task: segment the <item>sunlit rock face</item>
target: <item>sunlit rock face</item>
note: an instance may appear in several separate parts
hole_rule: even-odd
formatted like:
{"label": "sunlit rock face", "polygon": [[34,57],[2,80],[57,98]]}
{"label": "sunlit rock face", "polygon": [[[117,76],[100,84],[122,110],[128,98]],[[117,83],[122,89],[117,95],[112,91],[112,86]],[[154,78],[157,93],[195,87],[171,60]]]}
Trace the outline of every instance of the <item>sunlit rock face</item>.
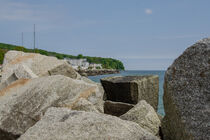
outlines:
{"label": "sunlit rock face", "polygon": [[89,112],[79,111],[73,111],[66,108],[49,108],[41,120],[38,122],[21,136],[19,140],[48,140],[56,139],[69,140],[81,139],[100,140],[108,139],[117,140],[121,139],[126,140],[157,140],[159,139],[141,127],[137,124],[133,122],[122,120],[114,116],[104,114],[100,113]]}
{"label": "sunlit rock face", "polygon": [[89,84],[81,80],[77,80],[61,75],[57,75],[53,76],[49,76],[41,77],[30,79],[21,79],[17,80],[1,90],[0,91],[0,139],[14,139],[19,136],[23,134],[29,128],[39,121],[42,116],[48,108],[53,106],[60,107],[64,107],[69,109],[90,111],[101,112],[103,113],[103,95],[100,91],[97,84]]}
{"label": "sunlit rock face", "polygon": [[164,89],[164,106],[166,115],[163,120],[162,127],[164,138],[168,140],[205,140],[210,139],[210,91],[210,37],[205,39],[201,40],[196,43],[184,51],[182,55],[178,57],[168,69],[165,74]]}
{"label": "sunlit rock face", "polygon": [[[3,82],[14,73],[17,75],[18,79],[29,77],[34,78],[35,75],[41,77],[41,76],[56,75],[64,75],[71,78],[76,79],[80,76],[79,75],[66,61],[57,59],[56,57],[45,56],[40,54],[34,53],[26,53],[19,51],[8,51],[5,55],[3,64],[2,73],[2,77],[1,81]],[[24,70],[24,72],[21,71]]]}
{"label": "sunlit rock face", "polygon": [[159,128],[161,124],[160,120],[156,112],[152,106],[148,104],[145,100],[141,100],[140,102],[127,112],[121,116],[119,117],[122,119],[131,121],[135,122],[141,126],[143,128],[155,135],[159,135]]}

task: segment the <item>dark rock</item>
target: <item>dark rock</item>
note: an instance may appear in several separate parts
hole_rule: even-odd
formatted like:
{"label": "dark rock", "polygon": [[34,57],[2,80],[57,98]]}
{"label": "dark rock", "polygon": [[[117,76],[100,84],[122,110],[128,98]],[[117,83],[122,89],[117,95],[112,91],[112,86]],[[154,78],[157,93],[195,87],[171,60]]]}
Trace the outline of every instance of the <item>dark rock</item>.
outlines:
{"label": "dark rock", "polygon": [[122,76],[110,77],[101,79],[102,86],[104,87],[107,101],[108,100],[119,102],[123,102],[132,104],[136,104],[141,100],[146,100],[156,111],[158,107],[158,99],[159,85],[159,81],[158,76],[154,75],[148,75],[146,76],[130,76],[120,77]]}
{"label": "dark rock", "polygon": [[134,105],[126,103],[119,102],[105,101],[104,106],[104,112],[105,114],[109,114],[115,116],[120,116],[124,114],[128,111],[133,107],[134,107]]}
{"label": "dark rock", "polygon": [[173,64],[169,67],[165,75],[164,90],[164,106],[166,114],[162,122],[162,128],[164,139],[169,140],[210,140],[210,83],[209,85],[210,77],[210,38],[204,40],[199,41],[184,51],[184,53],[175,60]]}

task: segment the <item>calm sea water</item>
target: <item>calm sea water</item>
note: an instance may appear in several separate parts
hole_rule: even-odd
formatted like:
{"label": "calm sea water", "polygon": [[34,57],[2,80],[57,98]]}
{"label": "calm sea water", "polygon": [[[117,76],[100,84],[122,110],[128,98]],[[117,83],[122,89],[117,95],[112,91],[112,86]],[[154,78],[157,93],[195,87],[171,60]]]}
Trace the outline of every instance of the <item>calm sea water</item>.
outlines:
{"label": "calm sea water", "polygon": [[158,75],[159,77],[159,97],[158,112],[159,113],[162,115],[165,115],[163,104],[163,89],[164,77],[165,71],[149,71],[137,70],[139,71],[135,70],[130,70],[126,71],[121,71],[120,73],[116,74],[101,75],[95,76],[89,76],[88,78],[96,82],[100,82],[100,79],[105,77],[116,76],[132,76],[147,75]]}

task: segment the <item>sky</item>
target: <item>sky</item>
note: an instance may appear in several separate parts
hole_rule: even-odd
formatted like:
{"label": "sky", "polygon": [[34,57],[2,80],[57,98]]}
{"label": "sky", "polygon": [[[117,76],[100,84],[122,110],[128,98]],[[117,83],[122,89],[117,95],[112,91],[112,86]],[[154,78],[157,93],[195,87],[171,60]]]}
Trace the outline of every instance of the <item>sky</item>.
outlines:
{"label": "sky", "polygon": [[125,0],[0,0],[0,42],[17,45],[21,45],[22,41],[21,37],[22,31],[24,36],[24,46],[28,48],[33,48],[33,25],[36,24],[36,48],[74,55],[82,54],[86,56],[90,56],[109,57],[121,60],[127,70],[164,70],[168,68],[178,56],[182,54],[184,50],[199,40],[210,36],[210,0]]}

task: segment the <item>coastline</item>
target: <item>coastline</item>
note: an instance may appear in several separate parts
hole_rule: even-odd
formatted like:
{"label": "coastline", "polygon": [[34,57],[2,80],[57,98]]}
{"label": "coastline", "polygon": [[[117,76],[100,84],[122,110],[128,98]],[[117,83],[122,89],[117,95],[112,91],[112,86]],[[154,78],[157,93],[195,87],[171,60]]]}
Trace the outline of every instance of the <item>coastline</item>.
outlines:
{"label": "coastline", "polygon": [[120,73],[120,70],[110,69],[87,69],[83,70],[79,69],[81,70],[76,70],[80,75],[85,76],[95,76],[100,75],[111,74],[115,74]]}

